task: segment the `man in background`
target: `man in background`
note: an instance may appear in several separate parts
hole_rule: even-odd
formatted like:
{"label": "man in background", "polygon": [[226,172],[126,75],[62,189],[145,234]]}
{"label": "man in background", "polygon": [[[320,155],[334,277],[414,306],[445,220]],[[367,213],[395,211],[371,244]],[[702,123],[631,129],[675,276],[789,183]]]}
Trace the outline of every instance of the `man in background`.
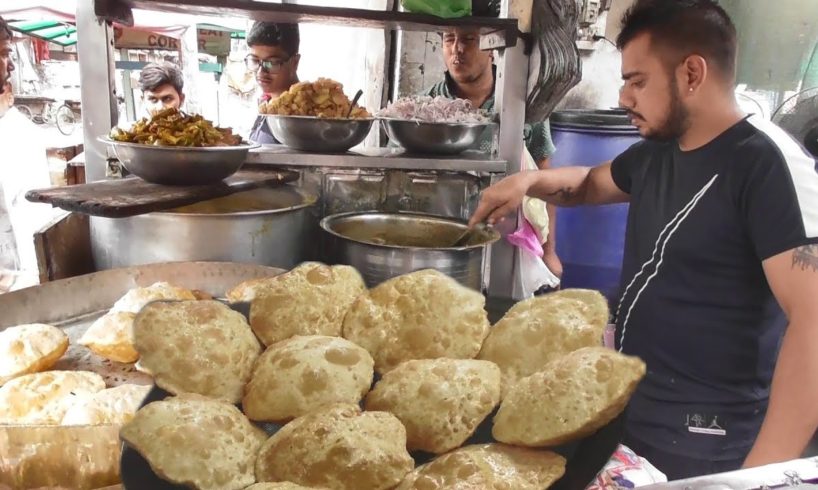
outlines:
{"label": "man in background", "polygon": [[[300,58],[299,52],[300,42],[299,28],[297,24],[284,24],[265,22],[257,22],[252,27],[247,37],[249,52],[245,59],[246,68],[254,74],[262,94],[260,102],[270,100],[279,96],[298,81],[297,71]],[[270,132],[263,117],[259,116],[254,123],[250,133],[249,139],[259,144],[278,144]]]}
{"label": "man in background", "polygon": [[[0,294],[9,290],[13,284],[15,279],[14,273],[18,268],[19,260],[10,219],[3,190],[2,181],[0,181]],[[14,103],[8,101],[8,82],[14,69],[14,65],[11,59],[12,49],[12,32],[0,16],[0,121]],[[0,162],[3,169],[9,165],[5,162]]]}
{"label": "man in background", "polygon": [[[493,52],[480,50],[480,33],[478,29],[449,29],[442,33],[442,51],[447,70],[444,75],[444,80],[436,84],[427,91],[427,95],[434,97],[459,98],[469,100],[475,108],[479,108],[489,113],[494,112],[495,96],[496,68],[493,63]],[[549,157],[556,151],[551,138],[549,123],[545,120],[531,125],[526,124],[524,128],[525,146],[539,169],[549,168]],[[548,205],[548,239],[543,245],[543,260],[551,272],[559,278],[562,274],[562,265],[556,254],[555,234],[556,214],[555,207]],[[491,152],[493,142],[490,131],[486,131],[480,143],[480,151]]]}
{"label": "man in background", "polygon": [[164,109],[171,108],[180,109],[186,99],[183,90],[184,84],[183,75],[180,69],[172,63],[165,62],[147,64],[141,71],[138,82],[142,93],[143,108],[150,116]]}
{"label": "man in background", "polygon": [[10,82],[11,74],[15,68],[12,58],[12,32],[4,20],[0,16],[0,94],[2,94],[7,83]]}
{"label": "man in background", "polygon": [[45,149],[40,137],[40,133],[34,124],[13,107],[14,101],[10,79],[15,64],[11,61],[12,45],[12,34],[4,20],[0,18],[0,102],[0,293],[36,284],[39,280],[33,235],[47,224],[55,214],[50,207],[26,201],[24,195],[28,190],[50,186],[50,181]]}

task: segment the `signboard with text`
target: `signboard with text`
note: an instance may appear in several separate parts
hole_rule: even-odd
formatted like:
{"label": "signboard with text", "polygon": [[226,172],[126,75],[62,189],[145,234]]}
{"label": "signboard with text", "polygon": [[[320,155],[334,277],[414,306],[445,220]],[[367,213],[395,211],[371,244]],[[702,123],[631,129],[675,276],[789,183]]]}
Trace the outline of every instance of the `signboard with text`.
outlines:
{"label": "signboard with text", "polygon": [[[170,50],[179,51],[181,47],[181,40],[170,36],[134,29],[116,27],[114,35],[115,49],[129,49]],[[231,33],[226,31],[203,29],[197,29],[198,51],[216,56],[225,56],[229,54],[231,42]]]}

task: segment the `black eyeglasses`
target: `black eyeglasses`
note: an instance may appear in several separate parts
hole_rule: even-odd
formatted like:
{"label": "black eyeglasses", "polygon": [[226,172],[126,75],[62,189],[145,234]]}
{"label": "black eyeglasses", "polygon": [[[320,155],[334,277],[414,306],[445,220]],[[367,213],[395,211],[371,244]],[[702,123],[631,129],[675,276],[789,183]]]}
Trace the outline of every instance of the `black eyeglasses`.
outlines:
{"label": "black eyeglasses", "polygon": [[287,58],[286,60],[270,60],[272,59],[261,60],[255,56],[249,54],[244,61],[248,70],[255,71],[261,69],[269,73],[278,73],[282,68],[291,58]]}

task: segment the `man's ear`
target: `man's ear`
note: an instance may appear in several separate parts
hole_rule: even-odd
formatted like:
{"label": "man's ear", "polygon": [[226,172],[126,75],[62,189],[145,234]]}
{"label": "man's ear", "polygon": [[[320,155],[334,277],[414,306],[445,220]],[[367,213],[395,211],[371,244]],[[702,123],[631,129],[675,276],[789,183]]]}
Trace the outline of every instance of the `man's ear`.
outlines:
{"label": "man's ear", "polygon": [[180,109],[184,104],[186,97],[184,93],[180,93],[179,96],[180,101],[179,108]]}
{"label": "man's ear", "polygon": [[292,70],[294,74],[297,73],[298,68],[300,61],[300,54],[297,54],[293,56],[292,63]]}
{"label": "man's ear", "polygon": [[709,68],[706,59],[698,55],[691,55],[685,59],[680,67],[681,73],[682,83],[680,87],[683,92],[694,92],[703,85],[709,75]]}

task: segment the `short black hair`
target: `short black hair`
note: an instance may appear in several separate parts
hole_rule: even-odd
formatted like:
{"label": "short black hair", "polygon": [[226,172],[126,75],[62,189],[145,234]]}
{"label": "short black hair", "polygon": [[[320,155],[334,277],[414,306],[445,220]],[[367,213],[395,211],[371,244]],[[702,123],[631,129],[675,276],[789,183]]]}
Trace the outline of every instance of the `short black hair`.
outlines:
{"label": "short black hair", "polygon": [[637,0],[635,4],[625,12],[622,22],[622,28],[616,40],[617,47],[621,50],[636,37],[644,33],[649,33],[652,43],[656,43],[681,55],[679,61],[692,54],[697,54],[703,57],[720,71],[728,81],[735,82],[736,70],[737,39],[735,26],[724,9],[712,0]]}
{"label": "short black hair", "polygon": [[13,36],[12,32],[6,21],[0,16],[0,40],[12,40]]}
{"label": "short black hair", "polygon": [[290,56],[298,55],[300,44],[300,34],[298,24],[294,24],[263,22],[255,22],[246,38],[247,46],[279,46]]}
{"label": "short black hair", "polygon": [[151,63],[145,66],[141,71],[138,83],[142,91],[153,91],[162,85],[169,84],[181,95],[183,92],[184,81],[182,71],[175,65],[168,62],[162,62],[160,63]]}

